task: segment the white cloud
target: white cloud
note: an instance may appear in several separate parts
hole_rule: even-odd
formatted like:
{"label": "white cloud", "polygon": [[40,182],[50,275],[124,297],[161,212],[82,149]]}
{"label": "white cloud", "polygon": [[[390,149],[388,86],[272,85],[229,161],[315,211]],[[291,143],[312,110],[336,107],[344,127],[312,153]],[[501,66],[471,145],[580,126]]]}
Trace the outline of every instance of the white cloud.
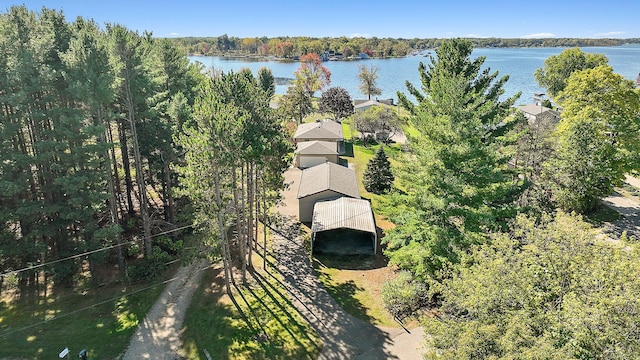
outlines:
{"label": "white cloud", "polygon": [[609,37],[621,35],[625,34],[625,32],[623,31],[609,31],[611,32],[600,33],[594,34],[594,36],[603,37]]}
{"label": "white cloud", "polygon": [[176,32],[172,32],[166,35],[168,37],[177,37],[181,36],[181,34]]}
{"label": "white cloud", "polygon": [[373,37],[369,34],[367,33],[361,34],[363,33],[353,33],[353,34],[346,36],[349,38],[356,38],[360,37],[365,38],[369,38]]}
{"label": "white cloud", "polygon": [[521,38],[551,38],[556,37],[556,35],[552,33],[536,33],[532,34],[521,36]]}

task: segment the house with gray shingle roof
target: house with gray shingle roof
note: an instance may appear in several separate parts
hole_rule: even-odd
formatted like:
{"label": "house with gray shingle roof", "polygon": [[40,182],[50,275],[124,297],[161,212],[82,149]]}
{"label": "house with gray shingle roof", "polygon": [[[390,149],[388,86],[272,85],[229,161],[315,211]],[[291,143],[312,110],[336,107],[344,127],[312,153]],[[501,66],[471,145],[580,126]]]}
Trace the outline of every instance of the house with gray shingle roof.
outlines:
{"label": "house with gray shingle roof", "polygon": [[342,126],[342,124],[326,119],[321,121],[317,121],[312,123],[304,123],[299,125],[293,137],[295,143],[311,141],[321,141],[334,143],[335,149],[340,154],[344,148],[344,136]]}
{"label": "house with gray shingle roof", "polygon": [[328,162],[302,170],[297,197],[299,204],[299,222],[311,222],[313,218],[313,209],[316,202],[322,200],[336,199],[341,197],[360,198],[359,190],[355,171],[346,167],[330,162]]}
{"label": "house with gray shingle roof", "polygon": [[297,143],[297,148],[295,152],[295,166],[301,169],[307,168],[322,164],[327,162],[338,163],[338,154],[335,143],[324,141],[306,141]]}
{"label": "house with gray shingle roof", "polygon": [[560,114],[556,111],[544,106],[537,104],[528,104],[524,105],[521,105],[517,107],[524,115],[528,120],[530,124],[534,123],[538,120],[548,117],[551,121],[556,122],[560,120]]}

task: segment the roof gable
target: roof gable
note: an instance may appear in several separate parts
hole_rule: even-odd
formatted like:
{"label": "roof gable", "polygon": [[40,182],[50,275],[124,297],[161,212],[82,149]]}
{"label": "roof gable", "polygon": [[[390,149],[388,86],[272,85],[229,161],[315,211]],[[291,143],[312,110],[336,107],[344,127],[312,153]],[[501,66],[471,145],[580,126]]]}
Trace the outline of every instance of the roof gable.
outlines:
{"label": "roof gable", "polygon": [[302,142],[297,142],[297,148],[295,153],[303,155],[338,155],[336,148],[336,144],[332,142],[322,141],[306,141]]}
{"label": "roof gable", "polygon": [[340,165],[329,162],[322,164],[303,170],[301,175],[297,198],[299,199],[328,190],[353,198],[360,198],[358,185],[355,171]]}
{"label": "roof gable", "polygon": [[324,120],[311,123],[300,124],[297,129],[293,139],[303,138],[310,139],[333,139],[342,140],[344,136],[341,124],[331,120]]}

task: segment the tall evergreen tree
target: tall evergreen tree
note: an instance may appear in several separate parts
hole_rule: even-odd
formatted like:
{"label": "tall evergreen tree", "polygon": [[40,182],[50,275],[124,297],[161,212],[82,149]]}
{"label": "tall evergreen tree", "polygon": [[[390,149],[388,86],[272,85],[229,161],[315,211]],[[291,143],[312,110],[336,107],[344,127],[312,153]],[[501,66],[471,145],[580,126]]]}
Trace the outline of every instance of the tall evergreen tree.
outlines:
{"label": "tall evergreen tree", "polygon": [[385,152],[381,145],[376,152],[375,157],[371,159],[367,165],[363,178],[364,186],[367,191],[375,194],[379,194],[387,192],[391,189],[395,178],[391,170],[391,165]]}
{"label": "tall evergreen tree", "polygon": [[135,172],[135,183],[137,190],[137,201],[143,225],[144,236],[144,252],[146,256],[150,256],[152,252],[151,223],[149,215],[149,209],[147,189],[147,184],[145,180],[145,169],[140,149],[138,131],[139,123],[144,119],[148,111],[147,103],[148,95],[147,91],[153,90],[147,70],[143,66],[143,48],[145,40],[137,33],[127,29],[120,25],[107,26],[107,29],[111,43],[111,57],[116,76],[118,88],[116,101],[119,106],[120,116],[119,139],[125,173],[125,179],[130,214],[134,211],[131,197],[133,192],[133,185],[131,181],[130,166],[128,149],[130,140],[133,153]]}
{"label": "tall evergreen tree", "polygon": [[385,237],[391,262],[409,270],[419,277],[440,277],[445,275],[442,271],[457,263],[471,245],[486,241],[488,231],[500,229],[516,212],[513,202],[520,192],[519,178],[510,172],[507,162],[512,156],[510,139],[506,135],[512,127],[505,120],[519,94],[509,99],[500,100],[508,75],[498,79],[498,73],[482,68],[484,56],[471,60],[472,44],[467,40],[455,39],[442,43],[428,67],[421,63],[419,69],[424,94],[407,82],[408,91],[419,103],[414,105],[403,93],[398,93],[401,104],[410,111],[409,121],[421,134],[410,141],[411,152],[401,167],[400,181],[407,194],[396,196],[390,209],[391,220],[398,226]]}

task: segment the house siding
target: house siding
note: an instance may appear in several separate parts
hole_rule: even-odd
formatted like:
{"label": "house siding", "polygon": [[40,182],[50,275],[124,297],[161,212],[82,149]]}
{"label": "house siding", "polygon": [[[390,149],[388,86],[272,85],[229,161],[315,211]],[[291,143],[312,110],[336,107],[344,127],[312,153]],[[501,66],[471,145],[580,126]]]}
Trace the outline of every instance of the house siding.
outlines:
{"label": "house siding", "polygon": [[299,221],[308,223],[312,221],[313,217],[313,212],[314,206],[317,201],[322,200],[336,199],[344,196],[344,195],[331,190],[326,190],[321,192],[304,197],[299,199]]}

